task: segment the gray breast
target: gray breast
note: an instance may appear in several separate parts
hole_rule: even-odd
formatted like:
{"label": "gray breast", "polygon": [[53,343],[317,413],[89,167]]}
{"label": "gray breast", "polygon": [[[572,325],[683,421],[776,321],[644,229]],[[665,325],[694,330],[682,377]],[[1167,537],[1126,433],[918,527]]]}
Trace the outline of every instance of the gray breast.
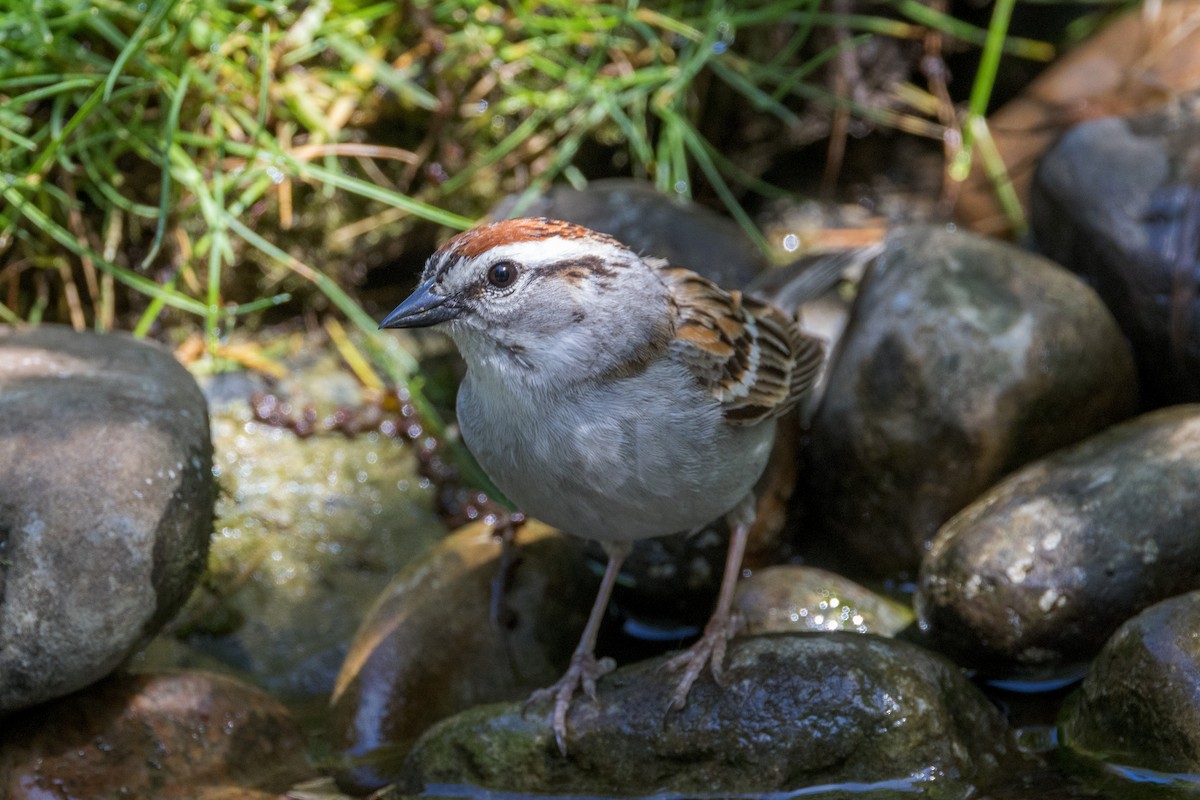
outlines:
{"label": "gray breast", "polygon": [[715,401],[701,393],[685,369],[663,359],[637,375],[596,386],[578,387],[554,395],[526,390],[469,373],[457,397],[459,421],[466,444],[490,477],[523,511],[575,535],[598,540],[638,539],[692,529],[728,512],[749,492],[765,465],[774,435],[773,420],[756,426],[727,426]]}

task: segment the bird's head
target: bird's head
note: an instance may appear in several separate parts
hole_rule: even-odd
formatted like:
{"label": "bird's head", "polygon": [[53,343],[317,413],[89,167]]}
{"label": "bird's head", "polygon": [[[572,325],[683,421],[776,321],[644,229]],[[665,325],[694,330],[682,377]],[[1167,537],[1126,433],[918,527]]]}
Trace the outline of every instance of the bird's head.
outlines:
{"label": "bird's head", "polygon": [[637,367],[664,350],[674,332],[672,300],[654,268],[614,238],[575,224],[543,218],[523,218],[487,224],[451,238],[429,258],[417,289],[382,321],[383,329],[446,325],[470,368],[495,371],[501,378],[559,385]]}

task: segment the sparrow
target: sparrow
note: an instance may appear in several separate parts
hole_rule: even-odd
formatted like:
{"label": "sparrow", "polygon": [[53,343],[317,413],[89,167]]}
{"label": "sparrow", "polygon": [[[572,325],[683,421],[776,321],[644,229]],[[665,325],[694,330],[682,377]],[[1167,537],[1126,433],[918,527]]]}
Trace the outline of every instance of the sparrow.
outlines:
{"label": "sparrow", "polygon": [[590,616],[563,679],[531,696],[530,703],[554,698],[552,727],[559,750],[566,754],[566,717],[573,695],[580,690],[594,700],[596,679],[616,667],[611,658],[596,660],[595,641],[618,573],[635,540],[697,529],[725,514],[731,527],[729,550],[715,610],[699,640],[667,663],[680,677],[668,709],[679,709],[707,664],[719,684],[726,646],[736,627],[731,608],[754,510],[753,488],[768,461],[778,418],[791,410],[812,388],[824,360],[823,342],[802,332],[793,318],[767,303],[722,288],[695,272],[635,253],[610,236],[567,222],[542,217],[493,222],[452,237],[428,259],[417,289],[382,321],[381,328],[441,327],[451,336],[468,367],[457,394],[457,417],[464,443],[486,473],[520,510],[569,533],[601,543],[608,560]]}

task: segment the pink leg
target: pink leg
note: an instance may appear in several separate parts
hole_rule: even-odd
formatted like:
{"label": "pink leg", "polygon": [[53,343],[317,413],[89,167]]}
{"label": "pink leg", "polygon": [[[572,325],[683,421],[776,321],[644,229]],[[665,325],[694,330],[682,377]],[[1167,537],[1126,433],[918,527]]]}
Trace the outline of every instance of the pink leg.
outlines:
{"label": "pink leg", "polygon": [[579,644],[573,654],[568,670],[560,680],[551,686],[534,692],[525,706],[553,697],[555,701],[552,725],[557,745],[562,755],[566,756],[566,715],[575,692],[581,688],[588,697],[594,701],[596,697],[596,680],[614,669],[616,664],[610,657],[597,661],[594,654],[595,644],[600,626],[603,620],[611,593],[621,566],[631,550],[631,543],[625,542],[603,543],[608,560],[596,598]]}
{"label": "pink leg", "polygon": [[666,665],[669,670],[683,670],[682,675],[667,710],[678,710],[684,706],[691,688],[708,663],[716,682],[721,683],[724,658],[728,641],[736,633],[737,624],[731,610],[754,512],[753,503],[744,503],[730,514],[732,529],[728,553],[716,607],[701,637],[688,649],[669,660]]}

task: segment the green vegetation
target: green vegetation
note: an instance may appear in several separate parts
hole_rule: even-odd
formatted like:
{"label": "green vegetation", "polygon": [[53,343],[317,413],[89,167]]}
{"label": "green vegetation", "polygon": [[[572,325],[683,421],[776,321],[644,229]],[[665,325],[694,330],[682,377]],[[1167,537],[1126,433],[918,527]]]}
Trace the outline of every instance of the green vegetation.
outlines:
{"label": "green vegetation", "polygon": [[[773,190],[709,139],[710,105],[729,109],[729,96],[773,123],[762,136],[796,124],[809,105],[937,137],[941,124],[896,102],[869,104],[836,96],[813,78],[823,65],[871,36],[918,41],[931,26],[965,42],[984,43],[988,34],[911,0],[895,0],[876,14],[838,13],[810,0],[727,4],[713,0],[648,4],[428,2],[365,4],[341,0],[297,4],[267,0],[28,0],[0,10],[0,260],[0,317],[9,322],[51,317],[102,330],[126,326],[144,335],[166,314],[177,323],[197,318],[212,350],[239,320],[314,289],[369,337],[374,326],[351,296],[353,255],[385,237],[401,237],[418,219],[463,228],[502,192],[540,189],[558,178],[581,184],[580,148],[590,143],[619,150],[630,173],[651,178],[661,188],[688,194],[696,180],[704,180],[753,235],[758,235],[737,201],[741,189]],[[1048,57],[1045,45],[1001,37],[1003,48],[1032,57]],[[411,368],[403,354],[393,351],[387,361]]]}
{"label": "green vegetation", "polygon": [[[269,289],[283,281],[269,270],[281,266],[313,285],[360,328],[374,326],[334,278],[287,253],[282,245],[296,226],[295,202],[323,207],[342,190],[439,223],[462,227],[470,221],[344,169],[343,157],[411,160],[411,154],[396,148],[363,145],[347,122],[373,103],[378,84],[395,88],[404,105],[429,102],[428,94],[364,48],[371,26],[396,13],[391,3],[365,8],[318,3],[296,12],[283,3],[271,4],[156,0],[151,4],[52,0],[9,10],[0,19],[0,124],[3,210],[0,214],[0,250],[5,256],[0,282],[5,319],[40,320],[53,300],[55,315],[80,327],[114,328],[122,305],[137,314],[129,320],[134,331],[143,335],[167,308],[198,316],[211,346],[241,317],[286,301],[290,293]],[[266,269],[258,281],[240,281],[243,297],[229,296],[234,269],[255,260]],[[401,352],[388,360],[411,366]]]}

